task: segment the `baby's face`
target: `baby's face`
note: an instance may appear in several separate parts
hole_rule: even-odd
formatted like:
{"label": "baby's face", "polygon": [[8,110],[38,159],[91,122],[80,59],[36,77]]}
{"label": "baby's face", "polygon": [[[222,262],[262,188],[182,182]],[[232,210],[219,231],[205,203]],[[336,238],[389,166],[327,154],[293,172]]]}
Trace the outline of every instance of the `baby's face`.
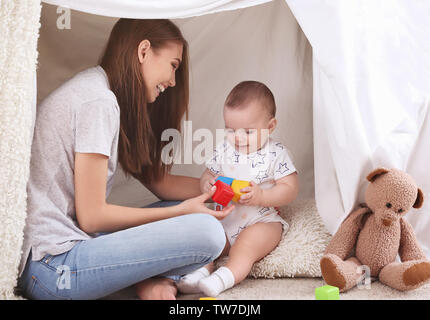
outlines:
{"label": "baby's face", "polygon": [[270,117],[264,107],[257,102],[254,101],[237,108],[232,108],[224,106],[224,114],[225,128],[227,132],[227,139],[235,148],[238,152],[245,153],[251,153],[260,149],[265,143],[276,126],[276,119]]}

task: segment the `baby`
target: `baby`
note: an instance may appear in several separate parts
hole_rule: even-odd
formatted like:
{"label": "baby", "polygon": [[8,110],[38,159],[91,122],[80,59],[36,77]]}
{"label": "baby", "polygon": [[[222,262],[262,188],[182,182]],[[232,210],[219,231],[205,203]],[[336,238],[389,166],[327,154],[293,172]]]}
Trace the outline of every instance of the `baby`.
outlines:
{"label": "baby", "polygon": [[213,191],[216,176],[225,176],[240,180],[250,181],[250,186],[241,189],[242,194],[233,211],[221,221],[228,240],[221,256],[228,255],[228,260],[225,266],[219,268],[212,273],[215,264],[211,263],[181,278],[177,284],[179,291],[186,293],[202,292],[208,296],[215,297],[225,290],[232,287],[247,277],[254,263],[263,258],[275,248],[289,228],[288,224],[281,218],[276,207],[288,204],[296,198],[298,191],[298,180],[296,171],[285,146],[269,137],[278,123],[275,118],[276,106],[272,92],[264,84],[254,81],[244,81],[235,86],[227,97],[223,112],[226,132],[226,139],[217,146],[212,157],[206,163],[207,168],[201,178],[201,192]]}

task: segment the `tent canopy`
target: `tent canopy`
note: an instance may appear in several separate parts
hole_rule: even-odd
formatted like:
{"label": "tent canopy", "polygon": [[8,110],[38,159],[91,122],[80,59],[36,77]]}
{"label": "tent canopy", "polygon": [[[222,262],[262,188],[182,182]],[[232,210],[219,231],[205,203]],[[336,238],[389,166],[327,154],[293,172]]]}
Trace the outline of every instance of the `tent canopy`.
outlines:
{"label": "tent canopy", "polygon": [[166,19],[185,18],[203,15],[229,10],[233,10],[252,6],[272,1],[270,0],[122,0],[103,0],[103,2],[95,0],[78,0],[74,1],[66,0],[48,0],[43,2],[84,12],[99,15],[111,17],[126,18],[151,19]]}
{"label": "tent canopy", "polygon": [[[190,107],[193,129],[222,127],[221,107],[227,93],[236,83],[245,79],[255,79],[266,83],[274,92],[277,104],[279,125],[275,136],[288,146],[299,171],[302,186],[301,197],[315,197],[320,214],[329,231],[334,233],[346,215],[362,201],[366,184],[365,176],[373,169],[380,166],[399,168],[411,174],[425,194],[424,207],[407,215],[428,257],[430,257],[430,172],[426,167],[430,158],[430,37],[429,2],[401,0],[353,0],[349,1],[295,0],[261,1],[253,0],[222,1],[157,0],[149,1],[127,0],[88,1],[80,0],[50,0],[43,2],[78,10],[73,12],[71,30],[54,30],[52,23],[58,17],[53,6],[43,6],[40,44],[40,69],[38,73],[39,99],[43,98],[51,90],[78,71],[95,64],[115,19],[105,17],[158,18],[175,19],[190,44],[191,72],[191,96]],[[124,190],[142,200],[142,190],[135,184],[119,179],[117,193],[112,199],[120,203],[133,203]],[[177,173],[200,176],[202,166],[176,166]],[[91,16],[87,13],[104,16]]]}

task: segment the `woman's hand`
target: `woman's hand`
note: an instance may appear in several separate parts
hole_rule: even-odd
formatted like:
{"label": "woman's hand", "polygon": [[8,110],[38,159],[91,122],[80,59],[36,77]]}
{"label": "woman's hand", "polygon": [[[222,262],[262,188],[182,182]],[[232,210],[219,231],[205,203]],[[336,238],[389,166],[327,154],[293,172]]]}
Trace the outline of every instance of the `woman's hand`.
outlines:
{"label": "woman's hand", "polygon": [[213,216],[219,220],[221,220],[227,216],[234,208],[234,204],[228,207],[224,207],[222,211],[218,211],[212,210],[205,206],[205,201],[212,197],[216,189],[216,185],[210,188],[209,193],[204,193],[199,196],[189,199],[184,201],[178,205],[182,214],[199,213],[207,213]]}
{"label": "woman's hand", "polygon": [[243,205],[254,206],[260,206],[262,202],[263,192],[263,191],[254,181],[250,181],[250,186],[241,189],[240,192],[244,193],[246,194],[242,194],[239,200],[239,203]]}

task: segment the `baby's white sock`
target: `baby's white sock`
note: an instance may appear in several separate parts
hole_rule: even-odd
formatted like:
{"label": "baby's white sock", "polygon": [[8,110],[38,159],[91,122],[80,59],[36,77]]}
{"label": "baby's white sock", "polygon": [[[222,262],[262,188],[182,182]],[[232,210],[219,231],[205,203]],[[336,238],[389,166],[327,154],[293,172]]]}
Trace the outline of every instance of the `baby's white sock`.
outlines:
{"label": "baby's white sock", "polygon": [[221,267],[214,272],[208,277],[201,279],[198,284],[199,289],[206,295],[210,297],[216,297],[222,292],[234,286],[235,281],[234,276],[230,270],[226,267]]}
{"label": "baby's white sock", "polygon": [[203,267],[199,269],[182,277],[181,278],[176,284],[177,287],[180,292],[185,293],[197,293],[201,291],[198,287],[198,282],[202,279],[209,276],[209,271],[204,267]]}

